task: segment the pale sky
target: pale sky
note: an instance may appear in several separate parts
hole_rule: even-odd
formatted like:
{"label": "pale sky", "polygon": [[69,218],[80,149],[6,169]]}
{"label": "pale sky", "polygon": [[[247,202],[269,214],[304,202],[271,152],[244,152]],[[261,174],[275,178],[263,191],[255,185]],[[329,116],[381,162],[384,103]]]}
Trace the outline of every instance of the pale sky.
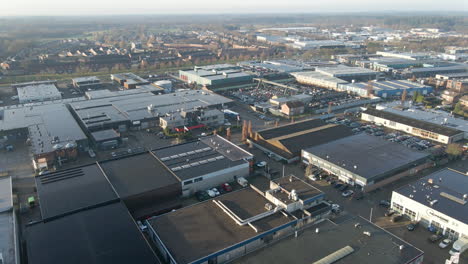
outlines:
{"label": "pale sky", "polygon": [[468,0],[462,0],[349,0],[234,0],[76,0],[0,0],[0,16],[57,15],[101,15],[124,14],[205,13],[246,13],[291,12],[311,13],[330,12],[389,11],[468,11]]}

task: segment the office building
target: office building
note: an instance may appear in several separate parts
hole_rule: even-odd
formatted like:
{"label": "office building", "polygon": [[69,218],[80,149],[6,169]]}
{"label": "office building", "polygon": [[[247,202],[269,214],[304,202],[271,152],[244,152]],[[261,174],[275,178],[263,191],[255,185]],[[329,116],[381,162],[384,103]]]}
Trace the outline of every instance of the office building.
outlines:
{"label": "office building", "polygon": [[411,183],[393,191],[391,202],[391,208],[404,215],[414,221],[418,221],[425,227],[430,227],[435,231],[439,231],[444,235],[453,240],[463,237],[468,237],[468,211],[467,207],[468,199],[468,191],[466,187],[468,184],[468,177],[465,173],[445,168],[422,178],[415,182]]}
{"label": "office building", "polygon": [[242,71],[242,70],[239,66],[228,64],[217,64],[219,65],[201,66],[195,66],[193,70],[179,70],[179,78],[185,81],[190,84],[194,83],[201,86],[214,87],[219,87],[244,83],[248,83],[252,81],[253,76]]}
{"label": "office building", "polygon": [[445,126],[425,121],[418,118],[412,118],[411,116],[399,114],[391,112],[379,110],[372,108],[367,108],[363,113],[362,111],[361,119],[365,121],[381,124],[387,127],[417,136],[423,138],[442,143],[447,144],[458,141],[463,139],[465,134],[462,130],[459,130],[454,127]]}

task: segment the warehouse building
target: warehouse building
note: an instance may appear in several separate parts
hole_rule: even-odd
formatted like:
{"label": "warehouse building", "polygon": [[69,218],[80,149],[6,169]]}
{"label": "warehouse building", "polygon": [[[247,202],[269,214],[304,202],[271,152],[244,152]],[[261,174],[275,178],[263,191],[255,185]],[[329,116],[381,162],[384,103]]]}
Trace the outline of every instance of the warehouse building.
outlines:
{"label": "warehouse building", "polygon": [[358,83],[340,84],[338,86],[338,90],[344,91],[355,94],[365,97],[369,96],[369,86],[371,86],[373,95],[384,98],[391,97],[401,96],[405,89],[410,96],[417,92],[424,95],[431,93],[434,89],[432,87],[409,81],[403,80],[392,80],[390,81],[373,81],[365,83],[365,82]]}
{"label": "warehouse building", "polygon": [[418,78],[423,77],[433,77],[439,74],[443,74],[460,73],[468,72],[468,66],[464,65],[457,65],[449,66],[443,65],[441,66],[436,65],[427,67],[419,68],[413,68],[402,71],[402,75],[407,77],[410,78],[414,76]]}
{"label": "warehouse building", "polygon": [[102,97],[85,101],[75,102],[70,104],[73,113],[79,122],[83,129],[89,133],[100,130],[109,129],[114,129],[120,132],[125,132],[131,130],[145,129],[159,126],[160,123],[159,118],[168,114],[195,109],[220,108],[233,101],[222,96],[208,91],[194,90],[189,90],[169,94],[157,95],[147,92],[123,93],[113,93],[111,97]]}
{"label": "warehouse building", "polygon": [[57,100],[61,100],[62,96],[55,84],[51,83],[50,84],[38,83],[17,87],[18,99],[20,104],[24,104],[31,103],[48,101]]}
{"label": "warehouse building", "polygon": [[67,108],[65,101],[58,103],[50,103],[37,104],[26,106],[19,105],[0,108],[0,135],[5,136],[9,139],[13,140],[17,139],[28,140],[30,144],[34,159],[35,169],[46,168],[56,162],[62,162],[75,159],[79,151],[85,151],[88,147],[88,140],[86,136]]}
{"label": "warehouse building", "polygon": [[131,213],[137,219],[141,219],[151,215],[165,213],[181,206],[180,199],[182,192],[181,183],[173,173],[169,170],[154,156],[152,152],[145,152],[134,154],[121,158],[104,161],[99,163],[103,173],[108,180],[119,197],[124,203]]}
{"label": "warehouse building", "polygon": [[72,81],[72,85],[76,88],[81,90],[84,91],[91,89],[96,89],[94,88],[100,87],[101,83],[98,77],[94,76],[90,76],[88,77],[83,77],[73,78]]}
{"label": "warehouse building", "polygon": [[148,219],[146,222],[149,228],[149,234],[165,262],[174,264],[195,263],[226,263],[275,241],[294,233],[295,230],[307,225],[319,222],[329,214],[329,205],[323,202],[323,193],[306,183],[294,177],[287,177],[283,183],[271,183],[271,188],[265,193],[257,191],[250,187],[234,192],[163,215]]}
{"label": "warehouse building", "polygon": [[467,207],[468,191],[466,187],[468,186],[468,176],[464,173],[445,168],[407,185],[393,191],[391,202],[391,208],[404,215],[414,221],[418,221],[423,225],[435,231],[439,231],[444,235],[453,240],[463,237],[468,237],[468,212]]}
{"label": "warehouse building", "polygon": [[232,262],[235,264],[251,264],[264,263],[275,264],[292,263],[296,264],[327,263],[335,263],[339,264],[350,263],[368,263],[391,264],[399,263],[406,264],[423,264],[424,252],[363,218],[355,216],[339,222],[324,221],[303,230],[296,236],[291,236],[258,251],[251,253]]}
{"label": "warehouse building", "polygon": [[91,138],[94,145],[97,149],[105,150],[110,149],[112,149],[118,147],[121,142],[121,138],[119,133],[113,129],[105,129],[107,130],[102,130],[94,132],[91,133]]}
{"label": "warehouse building", "polygon": [[464,132],[453,127],[450,127],[428,122],[423,120],[409,117],[406,115],[402,115],[391,112],[379,110],[372,108],[367,108],[363,113],[362,111],[361,119],[365,121],[381,124],[387,127],[417,136],[423,138],[442,143],[447,144],[461,140],[464,138],[465,134]]}
{"label": "warehouse building", "polygon": [[296,49],[304,50],[319,49],[326,49],[341,48],[345,48],[346,44],[345,43],[341,41],[329,40],[308,40],[306,41],[294,41],[296,42],[285,44],[289,47]]}
{"label": "warehouse building", "polygon": [[327,143],[305,149],[302,152],[302,159],[305,164],[310,164],[318,167],[336,176],[343,182],[363,188],[363,191],[367,192],[385,185],[406,176],[413,174],[422,169],[433,165],[427,161],[429,154],[412,150],[400,144],[388,141],[378,137],[370,136],[366,134],[359,134],[352,136],[346,137]]}
{"label": "warehouse building", "polygon": [[0,237],[0,252],[3,258],[3,263],[19,264],[20,262],[19,240],[18,235],[18,231],[17,216],[13,206],[13,196],[12,181],[11,177],[2,177],[0,180],[0,231],[2,235]]}
{"label": "warehouse building", "polygon": [[224,124],[224,113],[217,109],[209,109],[205,110],[201,109],[201,110],[182,111],[174,113],[168,114],[166,116],[160,117],[160,126],[164,129],[173,129],[177,128],[186,129],[190,127],[203,125],[203,127],[212,127],[216,128]]}
{"label": "warehouse building", "polygon": [[356,81],[356,82],[361,81],[366,81],[378,79],[380,73],[369,69],[358,67],[352,67],[341,65],[336,66],[338,67],[320,67],[316,69],[316,72],[321,73],[326,75],[344,80],[349,82]]}
{"label": "warehouse building", "polygon": [[189,196],[200,190],[205,190],[222,184],[223,183],[235,181],[237,177],[245,177],[249,176],[253,161],[253,155],[225,139],[217,135],[207,137],[203,137],[196,141],[181,144],[153,150],[154,155],[177,177],[182,184],[182,190],[183,196]]}
{"label": "warehouse building", "polygon": [[431,59],[432,57],[430,54],[426,53],[400,52],[388,51],[377,51],[376,54],[384,57],[388,57],[401,59],[414,60],[422,60]]}
{"label": "warehouse building", "polygon": [[313,71],[310,71],[306,72],[297,72],[290,74],[295,77],[297,82],[303,84],[315,86],[329,89],[336,90],[340,84],[347,84],[348,82],[344,80],[337,78],[318,72]]}
{"label": "warehouse building", "polygon": [[126,89],[134,89],[141,85],[147,85],[151,83],[151,82],[141,77],[136,75],[133,73],[123,73],[119,74],[111,74],[111,80],[112,80],[118,83]]}
{"label": "warehouse building", "polygon": [[249,142],[269,155],[278,159],[283,160],[289,163],[296,161],[300,159],[302,149],[322,144],[341,138],[352,135],[351,129],[342,125],[328,124],[320,119],[312,119],[263,130],[256,132],[253,139],[249,139]]}
{"label": "warehouse building", "polygon": [[273,96],[269,101],[272,105],[280,107],[282,105],[286,103],[299,101],[305,104],[307,104],[311,102],[313,98],[311,95],[303,94],[298,94],[294,95],[282,97]]}
{"label": "warehouse building", "polygon": [[423,66],[423,62],[416,60],[405,59],[395,58],[378,58],[376,59],[371,61],[371,63],[370,68],[377,71],[384,72],[392,72],[395,70],[405,69],[411,67],[421,67]]}
{"label": "warehouse building", "polygon": [[220,86],[233,84],[248,83],[252,81],[253,76],[242,71],[241,67],[235,65],[227,64],[216,64],[218,65],[200,66],[195,66],[193,70],[179,70],[179,78],[185,81],[190,84],[195,83],[202,86]]}

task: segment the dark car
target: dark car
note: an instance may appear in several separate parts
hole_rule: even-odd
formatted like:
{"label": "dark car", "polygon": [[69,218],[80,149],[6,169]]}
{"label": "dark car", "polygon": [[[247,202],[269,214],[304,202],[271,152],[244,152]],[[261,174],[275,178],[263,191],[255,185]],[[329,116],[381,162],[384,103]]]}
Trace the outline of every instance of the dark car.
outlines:
{"label": "dark car", "polygon": [[210,197],[206,191],[199,191],[195,193],[195,197],[196,197],[198,201],[204,201],[210,198]]}
{"label": "dark car", "polygon": [[391,218],[391,222],[397,222],[399,221],[404,217],[400,215],[395,215]]}
{"label": "dark car", "polygon": [[364,194],[360,191],[358,192],[356,192],[353,196],[354,199],[356,200],[360,200],[364,198]]}
{"label": "dark car", "polygon": [[418,224],[417,222],[413,222],[407,225],[407,230],[409,231],[413,231],[417,228]]}
{"label": "dark car", "polygon": [[429,241],[433,243],[437,242],[439,240],[443,237],[441,234],[433,234],[435,235],[431,235],[429,238]]}
{"label": "dark car", "polygon": [[342,187],[344,185],[340,183],[336,183],[334,186],[334,188],[336,188],[337,189]]}
{"label": "dark car", "polygon": [[349,185],[345,184],[339,188],[339,191],[343,192],[347,190],[349,187]]}
{"label": "dark car", "polygon": [[390,202],[387,200],[381,200],[379,203],[380,206],[388,208],[389,206],[390,208]]}

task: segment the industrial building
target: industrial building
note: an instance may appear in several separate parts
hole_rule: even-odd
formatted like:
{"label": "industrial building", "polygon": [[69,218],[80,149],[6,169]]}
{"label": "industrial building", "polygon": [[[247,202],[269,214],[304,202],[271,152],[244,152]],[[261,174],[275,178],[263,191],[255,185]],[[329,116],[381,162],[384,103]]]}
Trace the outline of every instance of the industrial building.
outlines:
{"label": "industrial building", "polygon": [[346,47],[345,43],[341,41],[329,40],[306,40],[304,41],[295,41],[292,43],[285,44],[289,47],[296,49],[304,50],[319,49],[345,48]]}
{"label": "industrial building", "polygon": [[87,150],[88,146],[88,140],[86,136],[67,108],[65,100],[59,103],[51,103],[53,102],[25,106],[21,105],[4,107],[0,108],[0,135],[5,136],[10,140],[21,139],[30,143],[36,169],[45,168],[55,162],[64,162],[67,160],[76,158],[77,152]]}
{"label": "industrial building", "polygon": [[254,138],[249,140],[253,145],[272,156],[290,163],[300,159],[302,149],[322,144],[341,138],[352,135],[351,129],[342,125],[328,124],[320,119],[312,119],[310,120],[303,121],[272,128],[266,129],[259,131],[254,134]]}
{"label": "industrial building", "polygon": [[72,80],[72,84],[75,88],[80,89],[83,91],[85,91],[89,89],[94,89],[100,86],[101,84],[100,80],[98,77],[94,76],[91,76],[87,77],[83,77],[73,78]]}
{"label": "industrial building", "polygon": [[296,78],[296,81],[302,84],[310,85],[324,88],[336,90],[340,84],[347,84],[348,82],[344,80],[334,77],[318,72],[313,71],[310,71],[306,72],[297,72],[290,74]]}
{"label": "industrial building", "polygon": [[468,72],[468,67],[467,65],[459,64],[454,64],[453,66],[443,65],[441,66],[437,65],[420,68],[415,68],[407,69],[402,72],[402,75],[407,77],[409,78],[413,77],[413,76],[418,78],[421,77],[433,77],[439,74],[461,73]]}
{"label": "industrial building", "polygon": [[307,104],[311,102],[313,98],[311,95],[303,94],[298,94],[289,96],[281,97],[277,97],[275,96],[270,99],[269,102],[271,104],[278,107],[281,107],[281,105],[291,102],[294,102],[299,101],[305,104]]}
{"label": "industrial building", "polygon": [[51,83],[34,83],[36,84],[27,85],[16,87],[18,95],[19,104],[23,104],[48,101],[57,100],[62,99],[62,96],[55,84]]}
{"label": "industrial building", "polygon": [[336,66],[338,67],[318,67],[315,72],[321,73],[326,75],[344,80],[349,82],[356,81],[356,82],[361,81],[366,81],[378,79],[380,73],[369,69],[358,67],[352,67],[341,65]]}
{"label": "industrial building", "polygon": [[157,158],[177,177],[182,184],[182,190],[183,196],[188,196],[193,194],[198,191],[221,185],[223,183],[235,181],[237,177],[246,177],[250,175],[250,171],[253,164],[253,155],[225,139],[217,135],[207,137],[203,137],[196,141],[166,147],[158,149],[152,151]]}
{"label": "industrial building", "polygon": [[217,127],[224,124],[224,113],[217,109],[209,109],[205,110],[201,109],[202,110],[191,110],[187,111],[185,110],[178,112],[165,115],[167,116],[160,117],[160,126],[164,129],[168,128],[169,129],[182,128],[186,129],[190,127],[203,125],[203,127]]}
{"label": "industrial building", "polygon": [[211,86],[216,87],[235,84],[248,83],[252,81],[253,75],[248,74],[242,71],[241,67],[235,65],[227,64],[216,64],[218,65],[202,66],[195,66],[193,70],[179,70],[179,78],[189,83],[196,83],[197,85],[211,87]]}
{"label": "industrial building", "polygon": [[414,221],[418,221],[424,226],[440,232],[444,235],[453,240],[463,237],[468,238],[468,212],[467,207],[468,191],[466,187],[468,184],[468,176],[464,173],[445,168],[422,178],[415,182],[409,184],[393,191],[391,202],[391,208],[404,215]]}
{"label": "industrial building", "polygon": [[392,58],[386,57],[388,58],[377,58],[371,61],[371,63],[370,68],[377,71],[384,72],[392,72],[396,70],[407,69],[405,68],[414,67],[422,67],[424,63],[418,60],[405,59],[397,58]]}
{"label": "industrial building", "polygon": [[3,263],[20,264],[20,257],[18,231],[17,216],[13,206],[13,194],[12,181],[11,177],[2,177],[0,180],[0,231],[2,235],[0,237],[0,253],[3,258]]}
{"label": "industrial building", "polygon": [[423,263],[424,255],[422,251],[405,241],[361,217],[355,216],[339,222],[324,221],[303,230],[296,236],[291,236],[269,246],[233,261],[234,264],[255,264],[259,263],[280,264],[286,263],[303,264],[310,264],[335,263],[339,264],[350,263],[368,263],[391,264],[399,263],[410,264],[419,264]]}
{"label": "industrial building", "polygon": [[114,92],[111,97],[102,97],[89,100],[70,103],[70,106],[75,116],[84,130],[90,133],[95,131],[113,128],[119,132],[125,132],[129,130],[142,129],[159,126],[160,123],[159,118],[168,114],[183,111],[188,111],[196,109],[216,108],[220,108],[233,101],[224,97],[208,91],[194,90],[189,90],[161,95],[155,95],[149,92],[122,93]]}
{"label": "industrial building", "polygon": [[425,53],[401,52],[383,51],[377,51],[376,54],[384,57],[388,57],[401,59],[414,60],[425,60],[430,59],[433,57],[429,54]]}
{"label": "industrial building", "polygon": [[146,222],[149,228],[149,234],[165,262],[174,264],[197,263],[226,263],[265,246],[270,243],[292,234],[303,226],[319,222],[328,215],[330,210],[329,205],[323,202],[323,193],[294,176],[284,178],[281,182],[270,182],[270,189],[263,193],[250,187],[234,192],[220,196],[214,199],[183,208],[163,215],[148,219]]}
{"label": "industrial building", "polygon": [[111,74],[111,79],[116,82],[120,84],[122,86],[127,89],[134,89],[138,87],[136,86],[147,85],[151,83],[151,82],[138,76],[133,73],[122,73],[120,74]]}
{"label": "industrial building", "polygon": [[119,146],[121,140],[120,133],[119,133],[113,129],[105,129],[107,130],[103,130],[92,132],[91,134],[91,138],[94,145],[97,149],[104,150],[111,149],[115,148]]}
{"label": "industrial building", "polygon": [[418,118],[413,118],[407,115],[399,114],[391,112],[379,110],[372,108],[367,108],[363,113],[362,111],[361,119],[365,121],[381,124],[387,127],[420,137],[446,144],[447,144],[461,140],[465,137],[464,131],[460,130],[455,127],[445,126],[425,121]]}
{"label": "industrial building", "polygon": [[369,96],[369,87],[373,88],[372,89],[372,95],[384,98],[391,97],[401,96],[404,90],[407,90],[408,95],[412,95],[416,92],[423,95],[429,94],[433,91],[432,87],[409,81],[403,80],[392,80],[390,81],[374,81],[357,83],[341,84],[338,85],[338,90],[344,91],[355,94],[365,97]]}
{"label": "industrial building", "polygon": [[336,176],[343,182],[363,188],[363,191],[367,192],[404,177],[413,174],[422,169],[433,165],[427,162],[429,154],[409,149],[403,145],[365,134],[359,134],[352,136],[346,137],[323,144],[304,149],[302,152],[302,159],[305,164],[310,164],[318,167]]}

